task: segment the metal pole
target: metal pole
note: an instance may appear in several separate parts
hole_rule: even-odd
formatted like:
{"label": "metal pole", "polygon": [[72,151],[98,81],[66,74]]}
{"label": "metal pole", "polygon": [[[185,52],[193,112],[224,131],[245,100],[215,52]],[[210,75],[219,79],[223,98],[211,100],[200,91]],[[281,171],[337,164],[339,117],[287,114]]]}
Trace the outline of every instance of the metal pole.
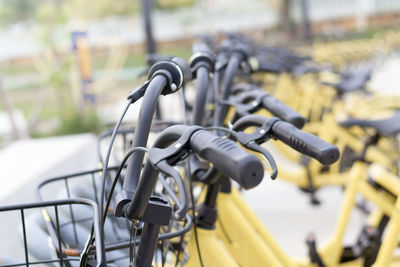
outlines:
{"label": "metal pole", "polygon": [[292,33],[291,32],[290,19],[290,0],[284,0],[281,12],[281,24],[283,31],[284,31],[288,34]]}
{"label": "metal pole", "polygon": [[309,9],[308,0],[301,0],[301,7],[303,18],[303,32],[305,40],[311,41],[312,40],[311,23],[310,24]]}
{"label": "metal pole", "polygon": [[148,54],[152,54],[156,53],[156,44],[154,40],[152,29],[152,21],[151,17],[152,5],[152,0],[141,0],[142,8],[142,14],[143,18],[144,28],[146,39],[146,49]]}
{"label": "metal pole", "polygon": [[[146,38],[146,48],[147,54],[148,56],[156,53],[156,45],[153,34],[152,23],[152,19],[151,15],[153,3],[152,0],[141,0],[142,7],[142,11],[144,30]],[[161,108],[159,103],[157,103],[156,106],[155,117],[157,120],[161,120],[162,118],[161,112]]]}

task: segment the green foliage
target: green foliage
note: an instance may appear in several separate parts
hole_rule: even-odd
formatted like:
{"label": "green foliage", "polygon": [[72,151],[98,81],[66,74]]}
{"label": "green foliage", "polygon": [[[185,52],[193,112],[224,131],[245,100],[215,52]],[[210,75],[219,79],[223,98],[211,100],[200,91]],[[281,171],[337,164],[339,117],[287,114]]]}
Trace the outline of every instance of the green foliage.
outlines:
{"label": "green foliage", "polygon": [[138,13],[140,10],[140,0],[120,0],[116,1],[112,0],[2,0],[0,3],[0,23],[14,23],[22,21],[39,20],[40,23],[45,23],[46,18],[52,17],[51,22],[61,23],[53,19],[55,17],[64,21],[67,13],[69,18],[82,19],[90,19],[108,16],[119,15],[129,15]]}
{"label": "green foliage", "polygon": [[68,14],[67,14],[65,9],[63,5],[58,4],[53,1],[49,1],[51,2],[43,2],[39,5],[36,8],[35,17],[36,21],[44,26],[50,27],[54,26],[49,23],[56,24],[63,24],[67,22],[68,18]]}
{"label": "green foliage", "polygon": [[0,2],[0,19],[2,23],[14,23],[20,21],[24,21],[33,19],[34,17],[37,4],[37,1],[33,0],[4,0]]}
{"label": "green foliage", "polygon": [[99,133],[104,130],[101,124],[101,122],[94,108],[92,107],[81,114],[72,109],[60,119],[59,125],[57,128],[50,131],[36,131],[31,134],[31,137],[38,138],[59,135],[65,135],[82,133],[91,132]]}
{"label": "green foliage", "polygon": [[197,1],[195,0],[156,0],[155,3],[156,8],[163,9],[173,9],[182,7],[186,7],[195,5]]}
{"label": "green foliage", "polygon": [[83,114],[79,113],[73,108],[68,111],[69,112],[64,112],[63,116],[60,119],[60,125],[57,129],[55,133],[56,135],[60,135],[73,134],[87,132],[100,132],[101,128],[101,123],[99,118],[94,108],[89,108],[82,113]]}
{"label": "green foliage", "polygon": [[98,18],[109,16],[131,15],[139,12],[140,8],[140,4],[139,0],[120,0],[116,1],[112,0],[84,0],[86,1],[78,0],[63,0],[63,6],[69,15],[72,19],[84,20],[88,20]]}

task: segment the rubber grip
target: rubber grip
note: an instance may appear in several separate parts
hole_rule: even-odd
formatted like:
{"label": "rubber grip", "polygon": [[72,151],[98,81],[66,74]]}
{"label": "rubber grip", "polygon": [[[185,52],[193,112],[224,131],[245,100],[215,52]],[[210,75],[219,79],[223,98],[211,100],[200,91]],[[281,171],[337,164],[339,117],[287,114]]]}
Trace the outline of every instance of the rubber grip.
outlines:
{"label": "rubber grip", "polygon": [[220,137],[206,131],[202,130],[195,132],[191,138],[191,144],[192,150],[204,159],[212,163],[214,167],[224,175],[233,179],[241,186],[246,189],[252,188],[258,185],[262,181],[264,174],[263,166],[256,156],[247,152],[230,139]]}
{"label": "rubber grip", "polygon": [[258,68],[254,71],[259,72],[280,73],[281,73],[285,70],[284,69],[283,65],[277,62],[272,62],[270,61],[272,60],[265,56],[256,55],[255,60],[256,58],[257,62]]}
{"label": "rubber grip", "polygon": [[283,121],[279,121],[274,123],[272,127],[272,135],[278,139],[282,141],[296,150],[304,154],[314,158],[323,164],[328,165],[332,164],[337,161],[340,155],[339,149],[335,146],[324,141],[316,136],[300,130],[295,127],[291,124]]}
{"label": "rubber grip", "polygon": [[275,116],[285,121],[289,122],[295,126],[300,129],[303,127],[306,122],[306,119],[301,115],[290,107],[280,101],[274,97],[270,95],[268,95],[262,99],[263,106]]}

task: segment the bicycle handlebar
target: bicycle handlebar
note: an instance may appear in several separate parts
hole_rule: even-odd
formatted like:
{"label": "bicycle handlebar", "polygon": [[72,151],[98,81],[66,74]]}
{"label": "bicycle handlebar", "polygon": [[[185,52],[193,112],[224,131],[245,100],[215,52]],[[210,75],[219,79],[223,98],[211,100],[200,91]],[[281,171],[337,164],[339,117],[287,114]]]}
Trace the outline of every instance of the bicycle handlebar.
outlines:
{"label": "bicycle handlebar", "polygon": [[304,125],[306,123],[306,119],[296,111],[287,105],[281,102],[273,96],[268,94],[260,87],[254,84],[248,83],[238,83],[233,86],[232,90],[234,94],[230,99],[231,105],[235,106],[236,110],[240,116],[249,115],[247,114],[257,111],[260,107],[264,108],[280,119],[291,123],[297,127],[301,129]]}
{"label": "bicycle handlebar", "polygon": [[263,166],[256,156],[247,152],[230,139],[219,137],[209,132],[202,130],[204,131],[198,131],[194,133],[190,140],[191,147],[194,152],[204,159],[211,162],[216,169],[226,176],[231,178],[237,182],[241,186],[246,189],[250,189],[258,185],[262,181],[264,174]]}
{"label": "bicycle handlebar", "polygon": [[339,149],[335,146],[328,143],[316,136],[298,129],[291,124],[280,120],[276,118],[268,118],[258,115],[248,115],[235,122],[232,129],[242,131],[249,127],[254,126],[260,127],[267,124],[270,128],[269,133],[272,137],[280,140],[294,149],[301,153],[309,156],[319,161],[320,163],[330,165],[337,161],[340,155]]}
{"label": "bicycle handlebar", "polygon": [[[221,94],[222,100],[226,100],[229,96],[231,92],[231,88],[233,83],[233,80],[239,67],[241,62],[243,59],[243,55],[239,53],[234,53],[229,60],[227,65],[226,67],[225,74],[222,81],[220,91],[221,89],[222,96]],[[219,105],[217,105],[216,110],[215,121],[215,125],[218,126],[222,126],[224,122],[226,115],[228,111],[228,107],[224,105],[223,106]]]}
{"label": "bicycle handlebar", "polygon": [[[150,81],[145,92],[140,110],[133,142],[132,147],[142,146],[146,146],[153,116],[155,112],[158,98],[160,94],[167,94],[175,92],[184,84],[184,82],[191,78],[191,73],[189,65],[181,59],[175,58],[172,60],[166,60],[160,61],[154,64],[149,71],[149,79]],[[128,162],[126,178],[124,181],[123,190],[133,192],[138,181],[143,161],[144,153],[142,152],[138,152],[133,155]]]}
{"label": "bicycle handlebar", "polygon": [[303,127],[306,122],[306,119],[297,112],[271,95],[266,95],[262,100],[263,106],[267,109],[275,116],[294,125],[295,126],[300,129]]}
{"label": "bicycle handlebar", "polygon": [[194,126],[174,125],[161,132],[153,147],[149,153],[149,158],[146,164],[132,200],[126,209],[126,216],[132,219],[138,219],[142,217],[144,213],[156,183],[159,172],[157,168],[158,163],[168,161],[174,164],[187,155],[189,150],[191,149],[200,156],[209,161],[223,174],[233,179],[246,189],[252,188],[260,183],[264,175],[263,166],[257,157],[247,152],[231,140],[220,137],[208,132],[200,127]]}
{"label": "bicycle handlebar", "polygon": [[340,155],[339,151],[337,147],[324,141],[316,136],[298,129],[292,125],[283,121],[279,121],[274,124],[272,128],[275,137],[280,140],[287,144],[296,150],[302,153],[310,156],[318,160],[320,163],[328,165],[332,164],[337,161]]}
{"label": "bicycle handlebar", "polygon": [[202,125],[205,104],[206,102],[210,83],[209,74],[214,72],[215,64],[215,56],[209,47],[204,43],[198,42],[193,45],[193,54],[189,60],[191,68],[193,73],[193,77],[197,79],[197,86],[196,101],[194,106],[193,119],[193,124],[198,125]]}

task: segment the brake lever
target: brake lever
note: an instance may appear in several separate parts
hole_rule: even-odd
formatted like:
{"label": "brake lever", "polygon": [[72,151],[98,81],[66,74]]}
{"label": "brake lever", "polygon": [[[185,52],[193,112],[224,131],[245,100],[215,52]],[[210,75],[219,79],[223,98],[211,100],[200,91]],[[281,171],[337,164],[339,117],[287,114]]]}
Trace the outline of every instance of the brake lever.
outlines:
{"label": "brake lever", "polygon": [[227,132],[227,136],[228,138],[232,137],[238,141],[241,145],[251,150],[262,154],[271,166],[272,170],[271,179],[275,180],[278,174],[278,170],[277,165],[273,157],[268,150],[260,146],[258,143],[264,143],[272,137],[268,134],[273,124],[280,119],[274,118],[263,124],[256,132],[252,133],[237,132],[231,129],[227,129],[222,127],[214,127],[216,126],[205,128],[208,130],[218,130]]}
{"label": "brake lever", "polygon": [[249,143],[245,146],[245,147],[249,149],[262,154],[268,162],[272,170],[271,179],[274,180],[275,180],[278,174],[278,169],[275,161],[273,157],[268,150],[263,147],[259,145],[254,141]]}
{"label": "brake lever", "polygon": [[260,127],[256,132],[250,133],[239,132],[235,132],[235,134],[230,133],[235,137],[240,144],[249,149],[262,154],[266,159],[270,165],[272,169],[271,179],[275,179],[278,174],[278,169],[275,161],[273,157],[268,150],[258,145],[267,141],[272,137],[269,133],[272,126],[276,121],[279,121],[279,119],[276,118],[269,120]]}
{"label": "brake lever", "polygon": [[228,100],[225,100],[219,104],[225,105],[229,105],[235,108],[235,115],[233,121],[235,121],[238,117],[242,117],[250,114],[256,111],[260,108],[262,98],[260,98],[256,92],[252,91],[245,91],[238,95],[233,95],[228,98]]}
{"label": "brake lever", "polygon": [[186,215],[188,207],[188,198],[187,193],[185,189],[184,183],[179,173],[169,164],[168,164],[167,160],[163,160],[159,162],[154,166],[154,167],[158,169],[161,172],[173,178],[176,182],[179,188],[179,190],[182,195],[182,203],[177,203],[177,204],[179,208],[175,211],[174,215],[177,220],[179,220],[183,219]]}

